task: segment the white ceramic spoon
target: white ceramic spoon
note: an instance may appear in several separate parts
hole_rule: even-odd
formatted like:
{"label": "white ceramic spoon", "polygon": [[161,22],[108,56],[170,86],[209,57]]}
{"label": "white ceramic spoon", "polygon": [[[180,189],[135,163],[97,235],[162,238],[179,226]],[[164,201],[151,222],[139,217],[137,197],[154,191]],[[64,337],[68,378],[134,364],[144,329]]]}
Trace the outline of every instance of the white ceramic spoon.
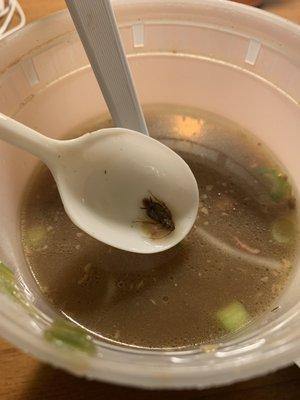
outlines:
{"label": "white ceramic spoon", "polygon": [[[184,238],[193,226],[198,211],[198,189],[196,181],[188,165],[173,151],[154,139],[134,131],[120,128],[104,129],[86,134],[74,140],[57,140],[45,137],[32,129],[0,113],[0,139],[26,150],[44,161],[51,171],[56,181],[66,212],[76,225],[93,237],[112,246],[128,251],[140,253],[155,253],[171,248]],[[148,220],[145,210],[141,209],[143,199],[150,196],[150,192],[165,203],[171,211],[176,229],[160,239],[151,239],[144,229],[148,225],[138,221]]]}

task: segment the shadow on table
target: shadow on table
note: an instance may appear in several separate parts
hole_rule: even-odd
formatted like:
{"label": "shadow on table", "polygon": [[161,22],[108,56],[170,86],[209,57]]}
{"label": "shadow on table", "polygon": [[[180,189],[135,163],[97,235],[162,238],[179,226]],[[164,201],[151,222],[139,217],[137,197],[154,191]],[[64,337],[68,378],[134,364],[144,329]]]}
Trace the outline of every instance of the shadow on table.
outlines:
{"label": "shadow on table", "polygon": [[300,396],[300,370],[295,366],[279,371],[267,376],[225,387],[199,391],[195,390],[165,391],[149,391],[130,388],[107,384],[75,377],[64,372],[43,364],[37,371],[36,375],[32,382],[21,395],[19,400],[91,400],[95,399],[120,400],[152,400],[156,398],[160,400],[189,400],[202,399],[212,400],[216,399],[229,400],[278,400],[299,400]]}

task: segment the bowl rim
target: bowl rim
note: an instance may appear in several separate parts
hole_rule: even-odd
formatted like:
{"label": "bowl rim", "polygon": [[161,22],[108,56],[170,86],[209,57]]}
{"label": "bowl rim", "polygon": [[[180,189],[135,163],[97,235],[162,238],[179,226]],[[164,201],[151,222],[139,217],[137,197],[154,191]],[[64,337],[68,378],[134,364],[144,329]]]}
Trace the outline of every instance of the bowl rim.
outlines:
{"label": "bowl rim", "polygon": [[[290,340],[280,346],[276,343],[264,352],[260,352],[260,346],[255,357],[238,357],[235,363],[231,357],[220,357],[221,362],[217,365],[208,364],[198,365],[189,365],[174,359],[169,364],[137,366],[129,360],[125,362],[107,360],[105,357],[85,360],[86,356],[80,355],[80,364],[87,362],[88,367],[83,368],[74,362],[74,356],[50,345],[34,334],[28,331],[24,333],[23,327],[0,310],[0,331],[2,336],[21,349],[28,351],[37,358],[58,367],[63,368],[75,374],[114,383],[141,387],[156,388],[204,387],[218,385],[243,379],[254,375],[256,376],[284,366],[290,364],[295,357],[300,356],[299,338],[300,332],[296,332],[296,337],[291,335]],[[117,16],[121,24],[126,20],[126,15],[136,8],[146,8],[153,18],[159,18],[159,11],[163,14],[169,10],[188,8],[194,11],[203,10],[208,13],[215,9],[219,13],[233,18],[233,22],[245,17],[247,24],[260,23],[269,34],[278,35],[277,27],[287,40],[300,44],[300,27],[296,24],[262,10],[225,0],[174,0],[170,1],[160,0],[113,0]],[[44,37],[51,36],[51,25],[56,22],[61,32],[60,36],[75,31],[66,8],[29,24],[24,28],[0,41],[0,51],[5,51],[6,46],[19,46],[26,39],[26,35],[34,34],[46,24],[49,28]],[[291,311],[291,318],[299,320],[299,312]],[[7,304],[7,311],[12,306],[3,297],[3,304]],[[8,70],[12,66],[8,63],[5,68],[5,60],[1,66]],[[16,62],[20,61],[27,53],[20,55]],[[158,11],[152,12],[156,6]],[[181,18],[186,18],[184,13]]]}

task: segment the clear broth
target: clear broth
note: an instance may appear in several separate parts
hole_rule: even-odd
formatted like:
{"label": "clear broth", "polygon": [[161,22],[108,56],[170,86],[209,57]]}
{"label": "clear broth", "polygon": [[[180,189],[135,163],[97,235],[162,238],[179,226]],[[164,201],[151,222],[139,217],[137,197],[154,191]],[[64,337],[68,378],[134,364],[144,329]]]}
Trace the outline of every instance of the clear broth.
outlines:
{"label": "clear broth", "polygon": [[[148,348],[188,348],[221,340],[224,336],[239,330],[276,305],[276,300],[288,282],[295,260],[297,237],[290,229],[278,229],[278,221],[288,221],[289,225],[296,225],[297,216],[294,198],[284,172],[274,158],[254,136],[229,121],[207,112],[172,106],[147,107],[145,113],[150,133],[179,153],[191,167],[199,185],[200,205],[196,223],[189,235],[177,246],[163,253],[148,255],[134,254],[115,249],[97,241],[78,229],[67,216],[64,210],[53,178],[47,169],[41,165],[34,173],[23,203],[21,217],[21,232],[26,260],[42,293],[58,312],[95,335],[113,342]],[[103,118],[78,128],[76,135],[111,125],[110,121]]]}

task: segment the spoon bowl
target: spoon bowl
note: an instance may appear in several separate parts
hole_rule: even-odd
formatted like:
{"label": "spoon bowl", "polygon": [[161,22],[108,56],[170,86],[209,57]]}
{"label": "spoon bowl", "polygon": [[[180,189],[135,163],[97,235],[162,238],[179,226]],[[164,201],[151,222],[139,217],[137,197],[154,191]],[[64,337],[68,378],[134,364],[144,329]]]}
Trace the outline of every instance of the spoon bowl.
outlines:
{"label": "spoon bowl", "polygon": [[[151,137],[129,130],[120,128],[104,129],[86,134],[73,140],[56,140],[48,138],[8,117],[0,114],[0,138],[32,153],[44,161],[50,169],[56,181],[67,214],[76,225],[93,237],[109,245],[128,251],[140,253],[153,253],[163,251],[175,245],[185,237],[193,225],[198,212],[198,189],[196,181],[188,165],[172,150]],[[173,231],[163,230],[159,223],[149,217],[143,206],[143,199],[150,197],[170,209],[175,226]],[[155,238],[151,232],[153,227],[161,231]]]}

